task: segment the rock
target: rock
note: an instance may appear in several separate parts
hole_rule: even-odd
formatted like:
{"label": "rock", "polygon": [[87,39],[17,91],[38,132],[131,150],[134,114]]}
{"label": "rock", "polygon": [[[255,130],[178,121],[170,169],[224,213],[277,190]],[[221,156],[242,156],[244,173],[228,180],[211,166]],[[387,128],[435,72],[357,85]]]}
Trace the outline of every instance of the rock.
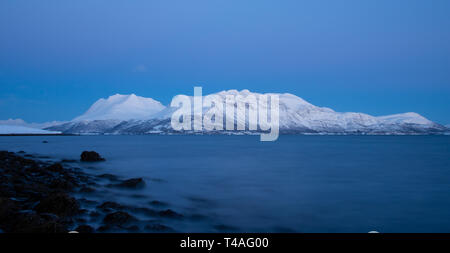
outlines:
{"label": "rock", "polygon": [[79,226],[74,230],[80,233],[92,233],[94,232],[94,228],[88,225],[81,225]]}
{"label": "rock", "polygon": [[81,161],[88,162],[105,161],[105,159],[100,156],[97,152],[93,151],[83,151],[80,157],[81,157]]}
{"label": "rock", "polygon": [[79,214],[79,207],[78,202],[67,194],[73,187],[78,186],[81,182],[86,183],[82,178],[84,174],[78,170],[64,168],[61,164],[57,163],[53,164],[39,160],[28,159],[11,152],[0,151],[0,229],[5,232],[38,232],[53,233],[66,232],[68,227],[73,226],[72,215]]}
{"label": "rock", "polygon": [[164,202],[156,200],[152,200],[154,201],[150,201],[149,204],[156,207],[161,207],[168,206],[168,204]]}
{"label": "rock", "polygon": [[59,163],[55,163],[45,168],[48,170],[54,172],[60,172],[64,171],[64,167]]}
{"label": "rock", "polygon": [[95,189],[90,187],[83,187],[78,191],[81,193],[91,193],[95,191]]}
{"label": "rock", "polygon": [[97,228],[98,233],[99,232],[106,232],[111,231],[112,227],[108,225],[103,225]]}
{"label": "rock", "polygon": [[141,178],[133,178],[131,179],[125,180],[118,184],[108,185],[111,186],[125,188],[141,188],[145,186],[145,183],[143,179]]}
{"label": "rock", "polygon": [[103,222],[107,225],[114,225],[121,226],[130,222],[138,220],[126,212],[120,211],[116,211],[118,212],[111,213],[105,216],[103,220]]}
{"label": "rock", "polygon": [[16,152],[19,154],[25,154],[25,151],[21,150],[21,151]]}
{"label": "rock", "polygon": [[41,142],[43,143],[47,143],[49,142],[45,140],[43,141]]}
{"label": "rock", "polygon": [[3,225],[11,225],[8,223],[11,223],[15,217],[18,210],[18,207],[15,202],[7,198],[0,197],[0,223]]}
{"label": "rock", "polygon": [[103,203],[101,205],[97,206],[97,208],[102,210],[106,212],[113,210],[121,210],[125,207],[120,204],[114,202],[108,201]]}
{"label": "rock", "polygon": [[57,194],[52,194],[46,198],[45,198],[38,203],[34,209],[39,213],[52,213],[62,217],[76,214],[79,210],[79,205],[75,199],[71,197],[64,193],[55,193]]}
{"label": "rock", "polygon": [[146,215],[147,216],[158,216],[158,212],[154,210],[144,207],[129,207],[128,209],[131,211],[138,213],[141,213]]}
{"label": "rock", "polygon": [[87,219],[83,218],[77,218],[76,217],[75,222],[80,223],[87,223],[88,222]]}
{"label": "rock", "polygon": [[17,222],[15,225],[13,232],[22,233],[66,233],[67,231],[65,228],[63,223],[59,221],[58,217],[50,216],[52,215],[45,216],[41,216],[35,213],[20,213],[17,217]]}
{"label": "rock", "polygon": [[95,211],[91,211],[89,214],[89,216],[94,217],[99,217],[101,214],[99,212]]}
{"label": "rock", "polygon": [[119,178],[115,175],[109,174],[100,174],[102,175],[98,175],[97,177],[102,178],[109,179],[107,180],[113,181],[117,181],[118,179]]}
{"label": "rock", "polygon": [[77,162],[77,160],[69,159],[63,159],[62,158],[61,163],[73,163]]}
{"label": "rock", "polygon": [[93,206],[93,205],[97,205],[98,203],[97,201],[84,198],[79,199],[77,200],[84,205]]}
{"label": "rock", "polygon": [[74,183],[73,185],[70,181],[62,179],[63,178],[60,178],[52,180],[50,184],[49,185],[50,188],[55,189],[62,190],[66,190],[68,191],[73,189],[74,187]]}
{"label": "rock", "polygon": [[182,215],[177,213],[170,209],[169,209],[162,211],[158,212],[158,213],[161,217],[174,218],[180,218],[184,216]]}
{"label": "rock", "polygon": [[145,230],[153,231],[158,232],[172,232],[173,230],[173,229],[164,225],[155,223],[157,224],[149,224],[144,227]]}
{"label": "rock", "polygon": [[139,231],[139,227],[137,225],[134,225],[130,226],[125,228],[125,229],[130,232],[137,232]]}

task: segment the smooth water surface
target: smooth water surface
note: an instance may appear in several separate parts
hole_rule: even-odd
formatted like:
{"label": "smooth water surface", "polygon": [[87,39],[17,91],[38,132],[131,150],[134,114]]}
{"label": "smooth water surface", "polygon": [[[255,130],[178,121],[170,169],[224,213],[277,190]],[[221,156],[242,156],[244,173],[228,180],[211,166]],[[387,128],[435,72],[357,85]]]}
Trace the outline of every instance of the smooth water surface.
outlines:
{"label": "smooth water surface", "polygon": [[[92,174],[113,173],[125,178],[142,177],[148,182],[144,189],[128,191],[105,188],[103,198],[144,206],[153,200],[166,202],[168,207],[184,215],[185,219],[173,221],[170,225],[179,231],[188,232],[216,232],[225,231],[248,232],[367,232],[373,230],[384,232],[450,232],[450,136],[296,136],[282,135],[276,142],[259,142],[259,136],[30,136],[0,137],[0,150],[23,151],[51,157],[52,160],[77,159],[83,150],[95,150],[108,160],[100,163],[72,163]],[[50,143],[41,143],[44,139]]]}

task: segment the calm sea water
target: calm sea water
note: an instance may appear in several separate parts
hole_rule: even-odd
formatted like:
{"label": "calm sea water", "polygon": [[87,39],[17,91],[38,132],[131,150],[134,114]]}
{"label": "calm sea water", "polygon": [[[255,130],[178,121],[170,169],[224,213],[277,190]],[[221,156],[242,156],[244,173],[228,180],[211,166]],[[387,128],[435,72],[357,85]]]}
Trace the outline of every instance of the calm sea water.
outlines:
{"label": "calm sea water", "polygon": [[[259,136],[44,136],[19,137],[0,137],[0,149],[12,151],[22,150],[50,157],[54,160],[65,159],[78,159],[82,150],[95,150],[106,158],[106,162],[92,164],[78,163],[71,164],[94,174],[111,173],[127,178],[142,177],[148,182],[144,189],[128,191],[107,188],[91,198],[102,200],[115,200],[138,206],[147,206],[149,201],[156,200],[167,202],[167,207],[185,215],[185,219],[169,222],[171,226],[180,231],[191,232],[216,232],[225,231],[248,232],[367,232],[373,230],[384,232],[450,232],[450,136],[281,136],[277,142],[259,142]],[[41,143],[44,139],[50,143]]]}

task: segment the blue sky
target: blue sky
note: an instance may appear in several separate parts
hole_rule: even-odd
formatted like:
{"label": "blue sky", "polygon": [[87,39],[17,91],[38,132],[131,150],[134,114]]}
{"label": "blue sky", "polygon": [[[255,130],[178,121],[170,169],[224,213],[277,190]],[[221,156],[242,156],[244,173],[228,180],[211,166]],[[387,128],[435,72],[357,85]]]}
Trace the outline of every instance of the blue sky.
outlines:
{"label": "blue sky", "polygon": [[69,120],[82,113],[99,98],[119,93],[152,97],[168,105],[173,95],[183,93],[192,95],[194,86],[203,86],[204,94],[229,89],[247,89],[258,92],[287,92],[295,94],[318,106],[326,106],[338,111],[355,111],[378,115],[415,111],[434,121],[445,124],[450,122],[450,0],[419,0],[336,1],[332,0],[290,1],[179,0],[149,1],[60,1],[40,1],[2,0],[0,4],[0,119],[19,118],[29,121]]}

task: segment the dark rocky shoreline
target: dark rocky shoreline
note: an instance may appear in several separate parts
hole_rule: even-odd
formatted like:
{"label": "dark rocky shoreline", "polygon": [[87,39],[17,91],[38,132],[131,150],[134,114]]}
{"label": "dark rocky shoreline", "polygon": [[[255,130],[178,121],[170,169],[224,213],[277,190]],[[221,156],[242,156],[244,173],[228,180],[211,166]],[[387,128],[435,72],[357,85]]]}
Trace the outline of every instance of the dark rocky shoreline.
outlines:
{"label": "dark rocky shoreline", "polygon": [[[111,174],[91,175],[84,172],[80,169],[67,166],[65,162],[71,162],[75,160],[62,161],[64,166],[60,163],[54,163],[42,161],[22,151],[16,153],[5,151],[0,151],[0,232],[13,233],[65,233],[74,230],[81,233],[100,232],[174,232],[172,228],[162,224],[164,219],[183,219],[182,215],[170,209],[155,209],[144,207],[135,207],[109,201],[103,203],[82,198],[76,198],[74,193],[92,194],[100,187],[109,187],[138,189],[145,186],[145,181],[141,178],[121,180],[116,176]],[[132,213],[142,214],[149,219],[137,219]],[[105,180],[109,182],[105,185],[99,185],[98,180]],[[100,161],[104,158],[94,156],[95,160]],[[86,159],[86,153],[82,158]]]}

